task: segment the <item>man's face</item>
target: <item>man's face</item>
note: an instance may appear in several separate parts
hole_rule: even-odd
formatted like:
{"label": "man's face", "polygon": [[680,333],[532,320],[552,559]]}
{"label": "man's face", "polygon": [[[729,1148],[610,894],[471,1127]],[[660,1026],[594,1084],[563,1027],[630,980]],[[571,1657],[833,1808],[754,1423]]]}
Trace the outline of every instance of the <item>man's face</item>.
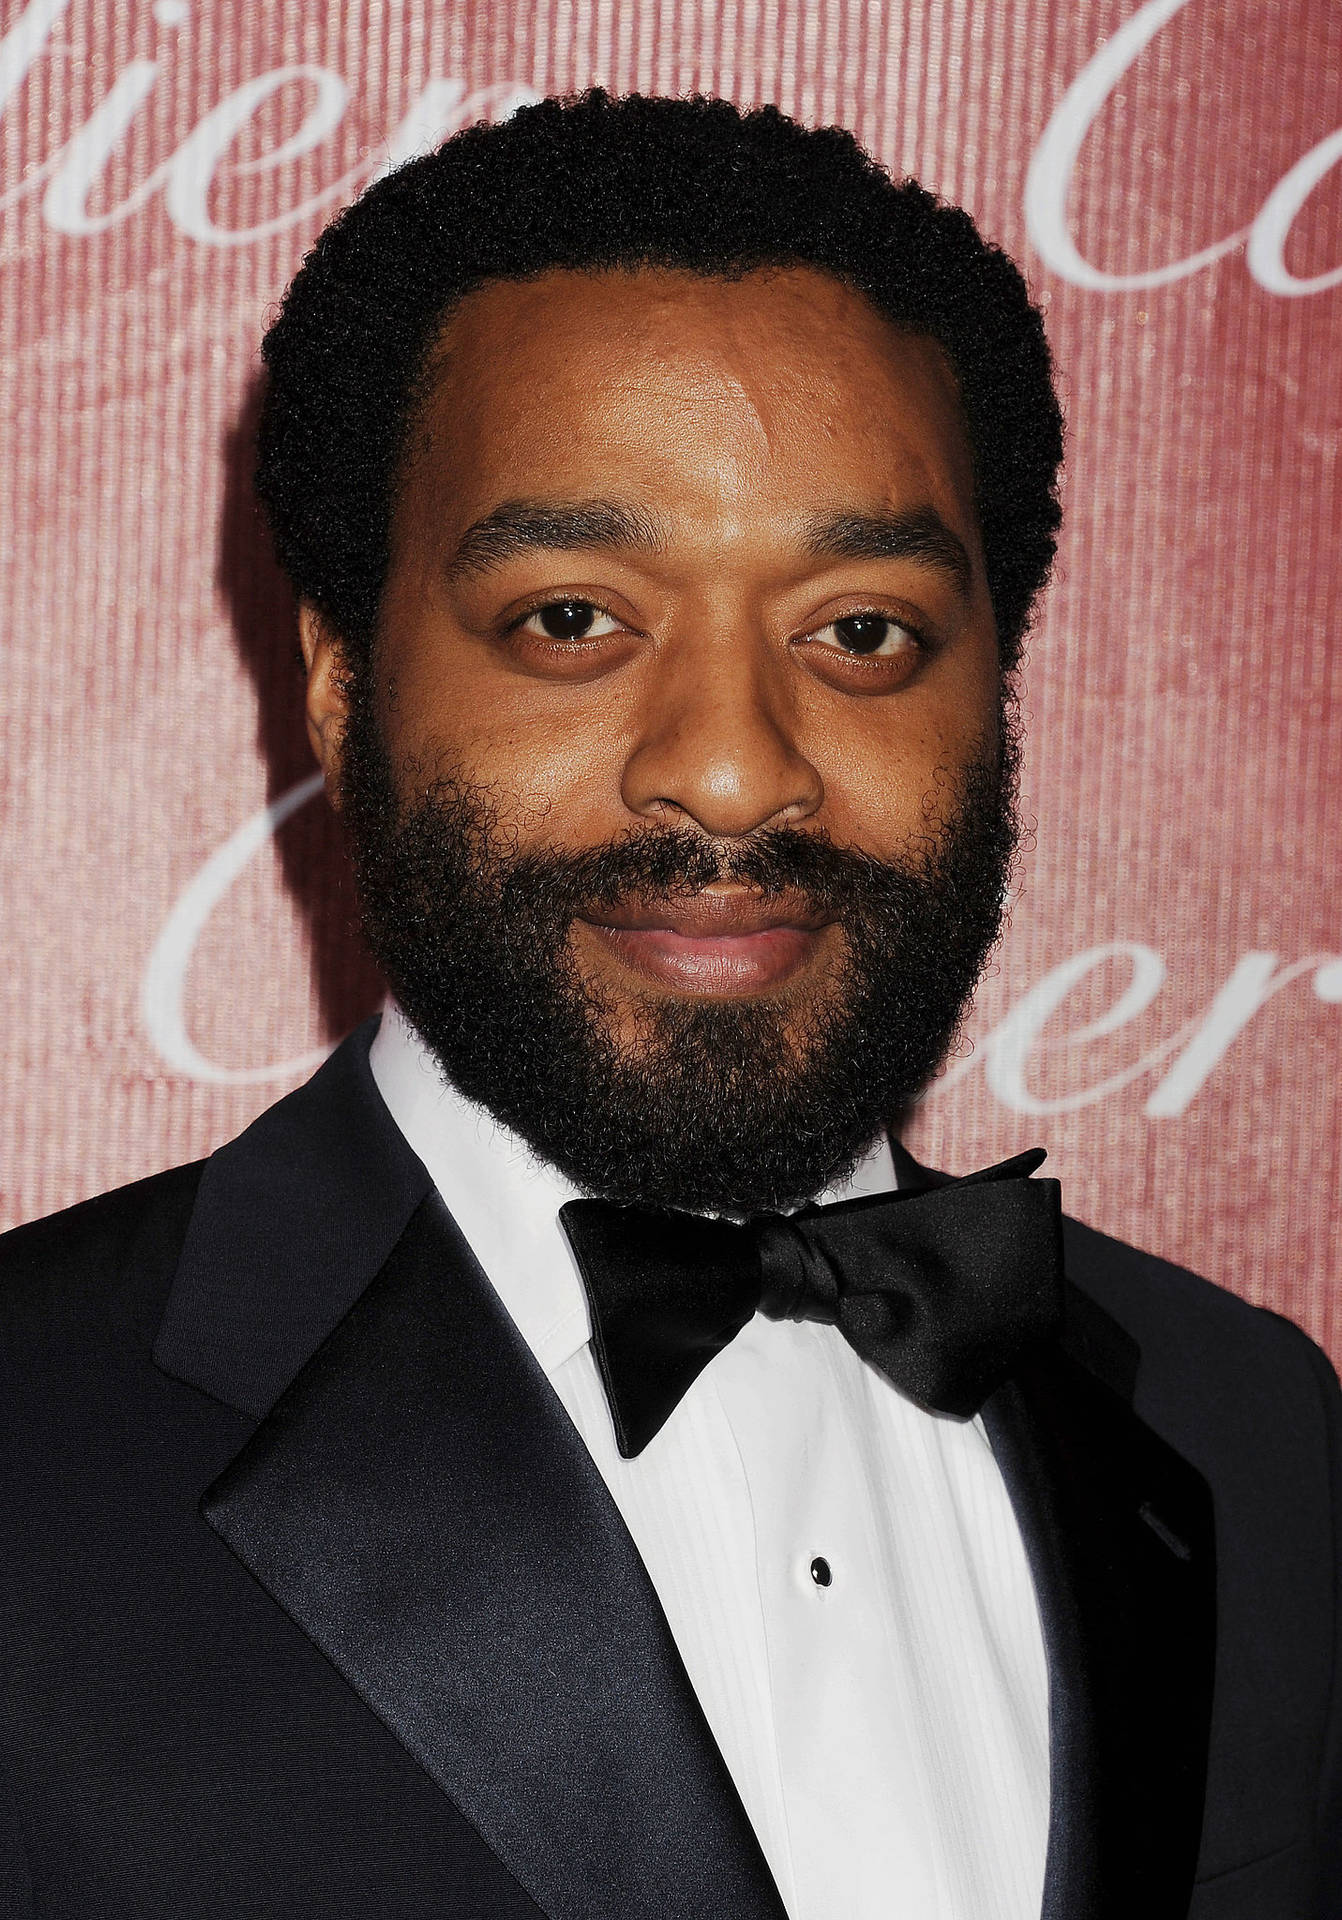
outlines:
{"label": "man's face", "polygon": [[[448,325],[402,479],[374,665],[354,694],[318,621],[305,613],[312,732],[350,826],[374,941],[404,1003],[458,1080],[565,1165],[559,1136],[647,1133],[628,1103],[654,1100],[686,1058],[715,1084],[701,1126],[710,1158],[731,1159],[723,1113],[737,1100],[736,1129],[826,1133],[817,1100],[862,1109],[845,1134],[754,1179],[743,1161],[717,1193],[703,1172],[647,1187],[696,1116],[683,1110],[645,1141],[634,1193],[679,1203],[765,1204],[839,1171],[932,1065],[909,1035],[898,1062],[876,1063],[882,1009],[944,1048],[996,923],[1011,831],[997,648],[972,497],[971,463],[953,379],[935,344],[896,333],[861,297],[819,273],[793,268],[722,281],[669,272],[552,273],[528,284],[494,283],[467,297]],[[495,1001],[513,990],[544,1002],[548,970],[564,1003],[562,1048],[588,1050],[586,1081],[567,1057],[543,1089],[509,1093],[506,1054],[549,1044]],[[865,1026],[821,1085],[805,1079],[865,990]],[[567,1152],[580,1184],[619,1190],[607,1141],[599,1169]],[[488,1061],[454,1057],[461,1023],[489,1026]],[[470,982],[469,941],[497,977],[529,946],[520,975]],[[885,968],[907,978],[931,970],[906,1005]],[[594,1112],[612,1078],[627,1111]],[[568,1088],[568,1117],[531,1114]],[[457,947],[447,988],[433,945]]]}

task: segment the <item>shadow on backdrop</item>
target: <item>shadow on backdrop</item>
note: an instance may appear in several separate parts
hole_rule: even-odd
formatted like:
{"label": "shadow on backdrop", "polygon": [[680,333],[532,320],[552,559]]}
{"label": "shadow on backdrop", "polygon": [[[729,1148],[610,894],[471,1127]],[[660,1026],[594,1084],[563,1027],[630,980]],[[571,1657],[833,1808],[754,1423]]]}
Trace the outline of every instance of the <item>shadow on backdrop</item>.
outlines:
{"label": "shadow on backdrop", "polygon": [[[276,562],[252,484],[262,379],[255,376],[224,447],[225,479],[216,582],[228,610],[239,655],[257,689],[257,745],[267,770],[267,799],[272,803],[316,769],[303,720],[303,679],[292,590]],[[322,1039],[336,1041],[380,1005],[385,988],[358,931],[353,880],[336,816],[320,794],[283,824],[275,839],[284,885],[297,906],[307,935],[313,988]]]}

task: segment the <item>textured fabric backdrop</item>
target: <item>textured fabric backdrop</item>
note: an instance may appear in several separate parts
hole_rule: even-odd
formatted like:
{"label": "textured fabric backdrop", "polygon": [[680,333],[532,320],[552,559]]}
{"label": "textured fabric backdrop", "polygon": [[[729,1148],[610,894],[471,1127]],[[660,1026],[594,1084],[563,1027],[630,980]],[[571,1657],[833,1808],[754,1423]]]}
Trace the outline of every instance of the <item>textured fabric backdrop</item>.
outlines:
{"label": "textured fabric backdrop", "polygon": [[9,1224],[214,1147],[295,1081],[380,995],[350,933],[349,891],[298,721],[292,609],[267,557],[246,489],[259,337],[270,309],[324,219],[388,161],[541,92],[585,86],[715,92],[850,126],[882,161],[959,200],[1024,263],[1049,317],[1070,419],[1066,530],[1057,582],[1029,653],[1027,806],[1037,829],[1009,935],[970,1026],[976,1041],[927,1102],[913,1145],[955,1169],[1041,1140],[1075,1213],[1294,1315],[1342,1357],[1342,1286],[1336,1277],[1342,957],[1333,870],[1342,753],[1335,626],[1342,288],[1342,9],[1311,0],[549,0],[266,0],[1,0],[0,22],[0,308],[5,474],[0,572],[5,1035],[0,1132],[0,1217]]}

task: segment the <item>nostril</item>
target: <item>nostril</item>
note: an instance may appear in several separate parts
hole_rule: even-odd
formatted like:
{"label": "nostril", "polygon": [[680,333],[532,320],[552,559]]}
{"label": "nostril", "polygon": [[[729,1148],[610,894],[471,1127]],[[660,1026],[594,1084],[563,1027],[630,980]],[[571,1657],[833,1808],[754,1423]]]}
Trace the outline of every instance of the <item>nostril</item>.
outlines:
{"label": "nostril", "polygon": [[818,772],[790,738],[755,708],[744,706],[682,713],[676,723],[650,729],[627,759],[621,778],[622,800],[636,816],[686,820],[714,839],[741,839],[767,828],[796,824],[812,816],[823,802],[824,788]]}

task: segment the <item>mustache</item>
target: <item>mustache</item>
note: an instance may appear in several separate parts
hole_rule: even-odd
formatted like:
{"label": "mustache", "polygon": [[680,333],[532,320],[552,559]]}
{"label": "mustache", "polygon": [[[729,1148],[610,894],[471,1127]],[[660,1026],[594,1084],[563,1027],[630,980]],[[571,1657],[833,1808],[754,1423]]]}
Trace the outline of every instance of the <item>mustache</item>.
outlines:
{"label": "mustache", "polygon": [[760,897],[799,896],[818,914],[837,916],[902,895],[914,878],[927,879],[926,867],[880,859],[861,850],[836,846],[825,832],[785,828],[767,829],[740,841],[714,841],[688,828],[635,828],[607,843],[574,852],[549,848],[510,852],[495,870],[502,894],[521,893],[533,901],[542,896],[550,914],[572,916],[596,913],[633,902],[643,903],[692,896],[715,884],[745,886]]}

